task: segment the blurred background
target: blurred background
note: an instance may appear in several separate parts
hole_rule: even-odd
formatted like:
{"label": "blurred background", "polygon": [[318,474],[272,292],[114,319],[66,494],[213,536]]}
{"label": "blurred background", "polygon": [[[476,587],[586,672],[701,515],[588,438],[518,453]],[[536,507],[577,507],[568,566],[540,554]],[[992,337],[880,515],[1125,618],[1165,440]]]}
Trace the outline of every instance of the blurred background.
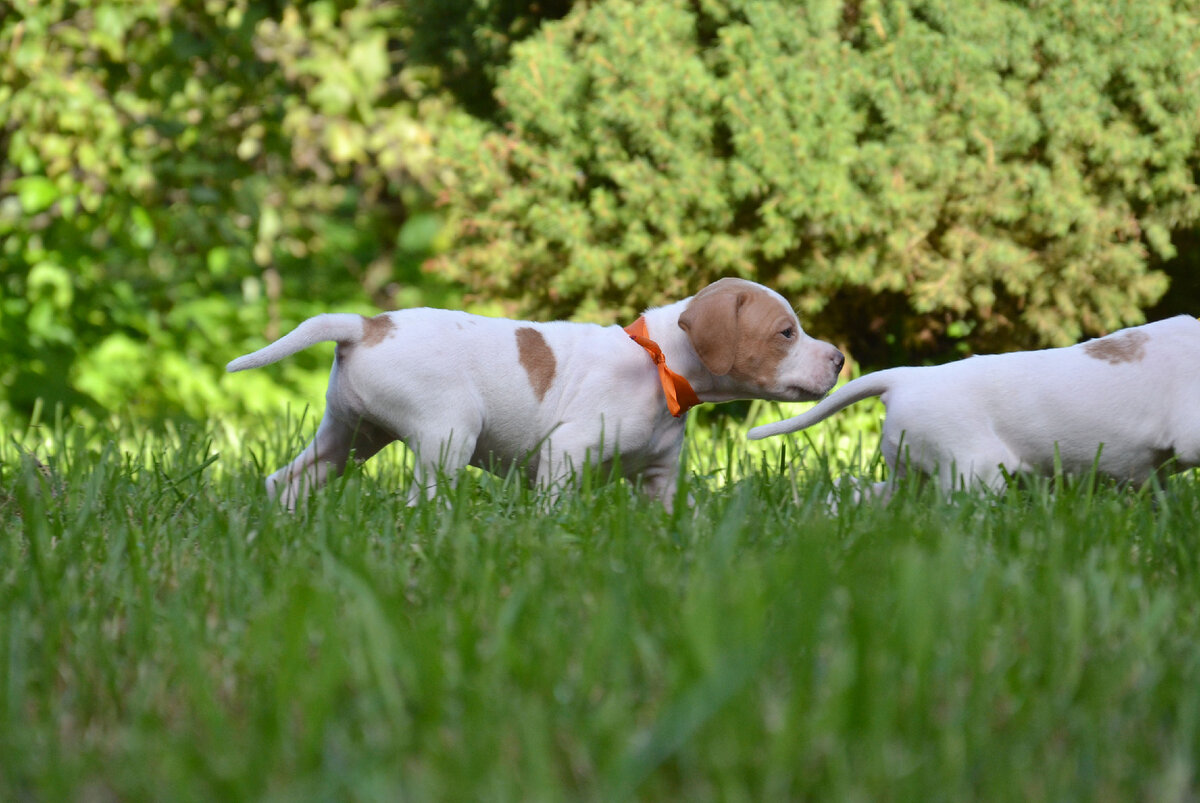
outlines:
{"label": "blurred background", "polygon": [[860,370],[954,359],[972,353],[1063,345],[1145,320],[1200,310],[1200,12],[1191,0],[878,1],[624,0],[395,0],[294,3],[223,0],[0,1],[0,427],[22,427],[40,407],[87,423],[120,411],[149,420],[232,418],[321,402],[329,350],[311,349],[272,369],[226,377],[222,366],[318,312],[449,306],[502,315],[626,323],[647,305],[679,299],[720,276],[742,276],[772,285],[795,303],[808,332],[845,348]]}

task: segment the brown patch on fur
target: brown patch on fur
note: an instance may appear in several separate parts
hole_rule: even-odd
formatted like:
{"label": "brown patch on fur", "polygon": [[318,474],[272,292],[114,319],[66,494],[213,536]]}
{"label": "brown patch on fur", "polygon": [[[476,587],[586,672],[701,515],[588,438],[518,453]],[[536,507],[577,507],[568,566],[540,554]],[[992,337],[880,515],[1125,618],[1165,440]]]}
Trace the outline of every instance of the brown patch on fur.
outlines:
{"label": "brown patch on fur", "polygon": [[386,339],[395,326],[391,318],[385,313],[369,318],[363,316],[363,333],[361,342],[365,346],[369,347],[377,345]]}
{"label": "brown patch on fur", "polygon": [[1137,362],[1143,359],[1145,355],[1145,349],[1144,345],[1149,336],[1144,333],[1137,331],[1130,331],[1119,335],[1106,337],[1090,341],[1084,345],[1084,350],[1089,356],[1113,364]]}
{"label": "brown patch on fur", "polygon": [[678,318],[678,325],[688,336],[702,363],[714,375],[723,376],[731,371],[737,355],[738,310],[744,299],[741,283],[736,280],[723,279],[706,287],[696,294]]}
{"label": "brown patch on fur", "polygon": [[539,402],[543,399],[551,386],[556,374],[556,359],[542,334],[534,328],[523,327],[516,330],[516,336],[520,363],[526,371],[531,385]]}

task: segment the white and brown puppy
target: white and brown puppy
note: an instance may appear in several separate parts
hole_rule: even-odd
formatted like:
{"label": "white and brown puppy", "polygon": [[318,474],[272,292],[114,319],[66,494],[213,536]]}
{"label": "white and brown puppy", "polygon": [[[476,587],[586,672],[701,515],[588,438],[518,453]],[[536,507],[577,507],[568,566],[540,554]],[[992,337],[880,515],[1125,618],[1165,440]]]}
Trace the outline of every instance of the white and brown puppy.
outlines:
{"label": "white and brown puppy", "polygon": [[337,341],[323,419],[311,444],[295,460],[266,479],[268,492],[290,508],[308,491],[323,484],[330,472],[341,473],[349,457],[364,460],[398,439],[415,450],[417,465],[409,502],[434,494],[438,471],[451,475],[469,464],[504,473],[515,465],[524,467],[531,481],[555,490],[587,462],[609,468],[617,455],[626,478],[642,478],[647,493],[672,506],[688,405],[748,398],[796,401],[819,399],[834,385],[844,359],[835,347],[806,336],[788,302],[772,290],[742,279],[722,279],[683,301],[649,310],[629,329],[571,322],[538,323],[482,317],[457,311],[422,308],[386,313],[370,318],[352,314],[325,314],[309,319],[278,341],[229,363],[228,372],[268,365],[321,341]]}
{"label": "white and brown puppy", "polygon": [[[894,368],[859,377],[799,416],[752,429],[748,437],[756,439],[804,429],[865,398],[880,396],[887,409],[880,447],[894,479],[909,465],[925,474],[937,474],[942,488],[981,484],[997,489],[1003,487],[1006,473],[1029,472],[1051,475],[1059,465],[1065,473],[1085,473],[1093,469],[1117,479],[1142,484],[1158,471],[1177,471],[1200,465],[1200,322],[1186,315],[1120,331],[1071,347],[974,357],[940,366]],[[888,483],[878,483],[872,491],[885,497],[890,490]]]}

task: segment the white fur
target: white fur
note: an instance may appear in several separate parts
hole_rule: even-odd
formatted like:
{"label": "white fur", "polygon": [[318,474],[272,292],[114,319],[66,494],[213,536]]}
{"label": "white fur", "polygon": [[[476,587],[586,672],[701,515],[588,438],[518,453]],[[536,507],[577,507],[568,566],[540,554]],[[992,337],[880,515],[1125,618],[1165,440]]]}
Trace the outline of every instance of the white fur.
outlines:
{"label": "white fur", "polygon": [[[1124,330],[1072,347],[974,357],[941,366],[896,368],[869,374],[849,383],[802,415],[752,429],[748,437],[756,439],[804,429],[863,399],[879,395],[887,408],[880,447],[895,479],[908,464],[926,474],[936,474],[944,489],[973,483],[1001,489],[1007,472],[1053,473],[1057,465],[1068,474],[1086,473],[1094,467],[1101,473],[1140,485],[1161,470],[1177,471],[1200,465],[1200,322],[1186,315]],[[885,496],[891,489],[883,482],[873,489]]]}
{"label": "white fur", "polygon": [[[267,478],[267,491],[292,509],[305,493],[323,484],[331,472],[340,474],[351,454],[364,461],[393,440],[401,440],[413,449],[418,459],[409,503],[434,494],[439,470],[449,477],[468,464],[503,472],[517,466],[542,487],[557,489],[587,462],[610,468],[618,454],[625,477],[641,478],[648,493],[671,507],[686,419],[669,415],[658,374],[648,353],[619,327],[566,322],[537,323],[482,317],[462,312],[423,308],[386,313],[392,327],[379,343],[364,343],[365,318],[352,314],[325,314],[309,319],[278,341],[229,363],[227,371],[261,367],[322,341],[338,342],[327,394],[327,408],[314,440],[297,458]],[[757,383],[708,371],[678,321],[691,299],[645,312],[649,336],[660,344],[669,366],[689,380],[702,402],[716,402],[742,398],[797,400],[820,398],[834,383],[843,359],[835,348],[805,335],[789,305],[778,294],[754,283],[725,279],[721,292],[768,293],[795,330],[787,344],[789,351],[769,383]],[[533,328],[554,355],[554,378],[540,400],[520,357],[516,331]],[[705,326],[701,319],[690,324],[693,330]]]}

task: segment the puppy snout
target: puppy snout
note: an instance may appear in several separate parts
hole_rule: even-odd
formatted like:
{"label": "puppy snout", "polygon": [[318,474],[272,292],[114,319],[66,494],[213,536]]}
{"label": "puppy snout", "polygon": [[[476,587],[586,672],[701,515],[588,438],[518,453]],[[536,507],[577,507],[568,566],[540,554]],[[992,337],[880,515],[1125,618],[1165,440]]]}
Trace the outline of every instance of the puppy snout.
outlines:
{"label": "puppy snout", "polygon": [[834,374],[836,375],[840,373],[845,363],[845,356],[838,350],[835,348],[829,358],[832,365]]}

